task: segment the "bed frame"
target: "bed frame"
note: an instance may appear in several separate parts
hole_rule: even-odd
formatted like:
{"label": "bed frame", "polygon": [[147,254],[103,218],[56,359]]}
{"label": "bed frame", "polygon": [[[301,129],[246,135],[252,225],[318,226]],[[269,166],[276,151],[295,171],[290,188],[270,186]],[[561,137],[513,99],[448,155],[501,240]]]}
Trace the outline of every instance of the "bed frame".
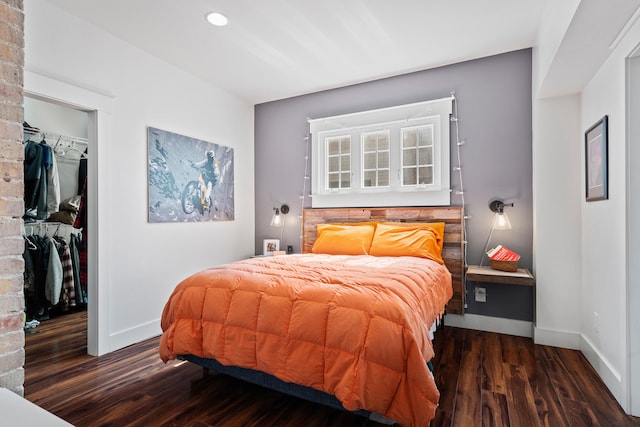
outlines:
{"label": "bed frame", "polygon": [[[447,312],[462,314],[464,291],[464,232],[462,207],[421,207],[409,208],[338,208],[304,209],[303,217],[302,253],[310,253],[317,234],[317,225],[322,223],[372,221],[415,222],[445,222],[445,231],[443,253],[443,259],[453,278],[454,295],[447,305]],[[311,388],[284,382],[269,374],[239,367],[222,365],[214,359],[207,359],[191,355],[182,355],[177,358],[203,366],[206,375],[212,370],[277,391],[341,410],[346,410],[335,396]],[[363,410],[359,410],[354,413],[384,424],[393,424],[392,420],[387,419],[378,414]]]}

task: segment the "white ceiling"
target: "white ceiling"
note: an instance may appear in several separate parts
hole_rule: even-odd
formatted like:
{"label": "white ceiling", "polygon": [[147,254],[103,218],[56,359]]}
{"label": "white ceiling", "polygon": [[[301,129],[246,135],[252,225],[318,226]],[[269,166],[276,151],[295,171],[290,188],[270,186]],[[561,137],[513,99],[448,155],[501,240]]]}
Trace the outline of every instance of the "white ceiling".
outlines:
{"label": "white ceiling", "polygon": [[[545,0],[180,0],[47,0],[51,3],[86,20],[124,40],[200,78],[225,89],[254,104],[347,85],[530,47],[534,45]],[[205,13],[220,10],[229,17],[229,25],[221,28],[206,23]]]}

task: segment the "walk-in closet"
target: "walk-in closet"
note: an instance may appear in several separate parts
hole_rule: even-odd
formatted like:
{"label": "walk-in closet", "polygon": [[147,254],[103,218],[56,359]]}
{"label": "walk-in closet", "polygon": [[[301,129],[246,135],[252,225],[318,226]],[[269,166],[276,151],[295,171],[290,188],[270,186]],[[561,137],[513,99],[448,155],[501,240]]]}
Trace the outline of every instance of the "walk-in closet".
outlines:
{"label": "walk-in closet", "polygon": [[[46,100],[24,97],[24,104],[24,207],[24,254],[25,334],[37,333],[42,322],[52,322],[63,316],[87,310],[90,295],[88,291],[87,222],[87,175],[90,150],[88,139],[89,116],[87,112],[78,110]],[[86,322],[86,316],[73,316],[81,321]]]}

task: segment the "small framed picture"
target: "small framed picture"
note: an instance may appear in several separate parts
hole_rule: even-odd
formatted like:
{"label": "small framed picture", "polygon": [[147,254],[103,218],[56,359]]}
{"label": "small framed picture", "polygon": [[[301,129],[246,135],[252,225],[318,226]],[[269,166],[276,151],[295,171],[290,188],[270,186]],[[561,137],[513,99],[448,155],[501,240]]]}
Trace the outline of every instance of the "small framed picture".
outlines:
{"label": "small framed picture", "polygon": [[585,172],[586,202],[608,199],[608,130],[608,116],[605,116],[592,126],[585,132]]}
{"label": "small framed picture", "polygon": [[279,244],[280,243],[279,239],[264,239],[263,248],[263,255],[274,255],[275,251],[279,251]]}

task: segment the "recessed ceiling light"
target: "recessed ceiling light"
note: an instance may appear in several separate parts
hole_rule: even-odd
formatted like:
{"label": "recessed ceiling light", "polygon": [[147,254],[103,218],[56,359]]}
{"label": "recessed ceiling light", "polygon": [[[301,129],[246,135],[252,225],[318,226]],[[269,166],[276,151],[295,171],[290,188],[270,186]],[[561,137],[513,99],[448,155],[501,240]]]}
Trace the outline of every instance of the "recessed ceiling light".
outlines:
{"label": "recessed ceiling light", "polygon": [[228,21],[227,17],[221,13],[217,12],[211,12],[206,15],[206,17],[207,21],[213,25],[218,26],[223,26],[227,25]]}

